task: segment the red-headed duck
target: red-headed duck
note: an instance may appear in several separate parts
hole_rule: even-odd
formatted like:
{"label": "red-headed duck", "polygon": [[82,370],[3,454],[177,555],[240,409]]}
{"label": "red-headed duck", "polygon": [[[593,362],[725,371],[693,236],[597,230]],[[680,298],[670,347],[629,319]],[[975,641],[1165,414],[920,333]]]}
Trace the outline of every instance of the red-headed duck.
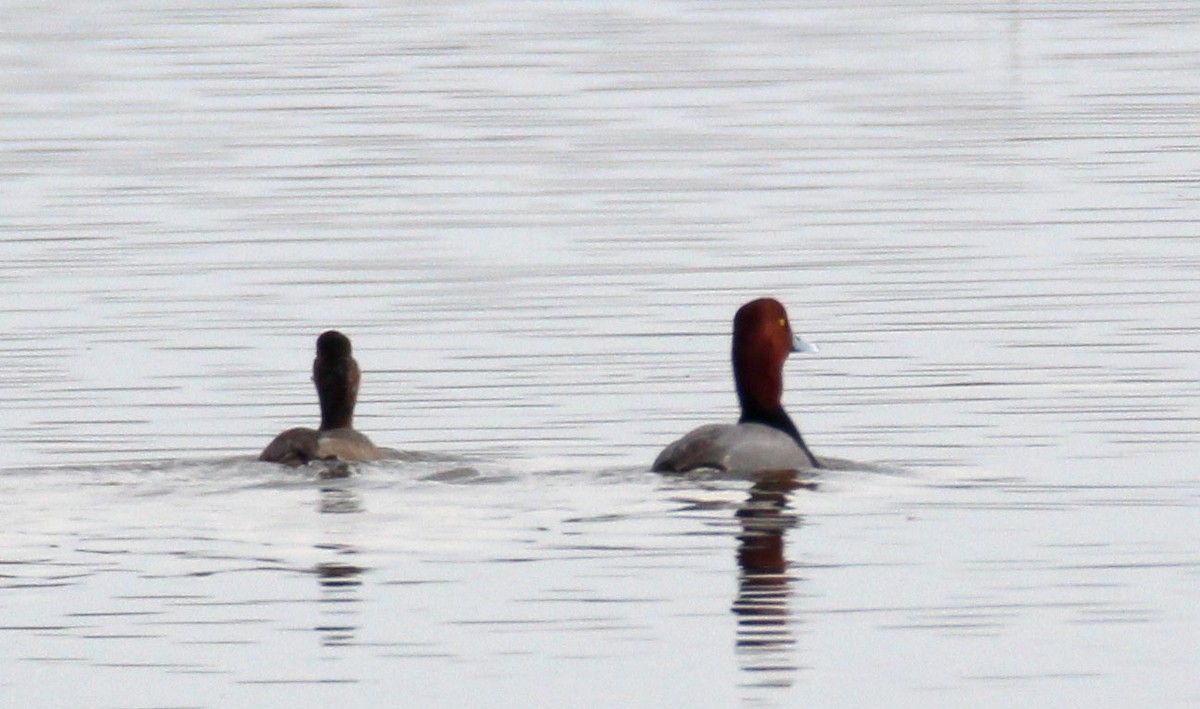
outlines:
{"label": "red-headed duck", "polygon": [[320,429],[292,428],[281,433],[260,453],[259,460],[294,465],[302,465],[313,460],[334,460],[348,462],[382,459],[383,453],[365,435],[353,429],[352,421],[361,375],[357,362],[351,355],[351,341],[338,331],[329,330],[317,338],[317,354],[313,364],[313,381],[317,390],[321,413]]}
{"label": "red-headed duck", "polygon": [[797,428],[782,406],[783,365],[790,352],[815,352],[813,346],[793,334],[785,308],[778,300],[763,298],[746,303],[736,313],[733,325],[732,362],[737,393],[741,408],[741,416],[737,424],[709,424],[696,429],[666,447],[654,461],[653,470],[661,472],[684,472],[696,469],[709,468],[729,472],[750,472],[768,470],[797,470],[823,467],[818,458],[809,450]]}

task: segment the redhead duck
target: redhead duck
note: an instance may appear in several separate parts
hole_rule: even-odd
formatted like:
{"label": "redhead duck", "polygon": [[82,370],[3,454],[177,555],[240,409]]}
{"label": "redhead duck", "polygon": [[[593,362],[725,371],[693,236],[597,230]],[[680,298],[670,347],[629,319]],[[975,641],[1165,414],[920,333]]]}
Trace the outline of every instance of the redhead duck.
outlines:
{"label": "redhead duck", "polygon": [[737,424],[713,424],[701,426],[666,447],[655,460],[652,470],[660,472],[685,472],[696,469],[709,468],[729,472],[751,472],[767,470],[799,470],[823,467],[821,462],[808,448],[797,428],[782,406],[783,366],[789,352],[816,352],[813,346],[793,334],[784,306],[775,299],[763,298],[744,304],[734,317],[732,355],[735,384],[741,408],[741,416]]}
{"label": "redhead duck", "polygon": [[351,462],[381,459],[384,454],[365,435],[353,429],[352,421],[361,375],[357,362],[351,355],[351,341],[338,331],[329,330],[320,335],[317,341],[317,354],[313,364],[313,380],[317,390],[321,412],[320,429],[292,428],[281,433],[260,453],[259,460],[297,466],[316,460],[332,460]]}

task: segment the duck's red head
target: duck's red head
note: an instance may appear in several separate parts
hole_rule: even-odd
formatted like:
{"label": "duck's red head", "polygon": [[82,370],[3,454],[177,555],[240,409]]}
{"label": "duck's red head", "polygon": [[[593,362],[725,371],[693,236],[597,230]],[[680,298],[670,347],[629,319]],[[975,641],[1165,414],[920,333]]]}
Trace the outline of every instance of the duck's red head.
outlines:
{"label": "duck's red head", "polygon": [[762,423],[779,429],[792,436],[803,449],[807,450],[798,430],[783,408],[782,402],[783,384],[783,366],[789,354],[794,351],[816,351],[813,347],[794,335],[786,310],[780,302],[771,298],[762,298],[747,303],[738,310],[734,318],[732,356],[735,382],[742,413],[740,423]]}
{"label": "duck's red head", "polygon": [[339,332],[331,330],[320,335],[317,341],[317,354],[313,364],[313,380],[317,390],[321,412],[320,430],[352,427],[352,421],[361,375],[357,362],[351,355],[351,341]]}

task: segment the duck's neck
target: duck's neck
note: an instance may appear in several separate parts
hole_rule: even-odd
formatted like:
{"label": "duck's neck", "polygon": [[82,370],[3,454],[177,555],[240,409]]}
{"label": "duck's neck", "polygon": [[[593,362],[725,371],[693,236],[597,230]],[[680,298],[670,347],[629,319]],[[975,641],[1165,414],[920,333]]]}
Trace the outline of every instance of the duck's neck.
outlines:
{"label": "duck's neck", "polygon": [[321,414],[320,430],[327,430],[339,428],[351,428],[360,375],[357,365],[352,358],[341,359],[330,362],[318,358],[314,365],[314,382],[318,392]]}
{"label": "duck's neck", "polygon": [[735,335],[732,356],[736,391],[741,409],[740,423],[757,423],[772,427],[789,435],[804,453],[814,468],[821,467],[817,459],[808,448],[796,426],[782,406],[783,380],[783,366],[787,353],[760,347],[755,338],[742,338]]}
{"label": "duck's neck", "polygon": [[330,405],[322,401],[320,430],[328,430],[340,428],[352,428],[353,405],[346,405],[338,403]]}

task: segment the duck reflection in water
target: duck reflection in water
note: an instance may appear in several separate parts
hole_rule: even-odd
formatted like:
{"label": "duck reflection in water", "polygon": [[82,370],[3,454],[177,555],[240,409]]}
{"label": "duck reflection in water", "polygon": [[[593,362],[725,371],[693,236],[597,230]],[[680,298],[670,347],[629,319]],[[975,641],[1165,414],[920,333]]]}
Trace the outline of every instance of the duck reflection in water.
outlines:
{"label": "duck reflection in water", "polygon": [[[313,569],[319,583],[321,620],[315,627],[325,647],[353,645],[359,627],[357,607],[361,597],[364,567],[354,562],[360,551],[353,545],[329,541],[315,545],[321,552],[331,554],[333,558],[316,564]],[[349,476],[336,472],[347,467],[345,463],[329,467],[330,475],[322,474],[321,478],[326,481],[319,489],[318,511],[323,515],[337,515],[358,514],[364,511],[363,500],[351,480],[343,480]]]}
{"label": "duck reflection in water", "polygon": [[785,550],[786,530],[799,525],[799,517],[789,510],[790,493],[798,489],[815,489],[815,480],[801,478],[795,471],[761,473],[752,485],[749,498],[736,510],[741,529],[738,539],[739,588],[732,610],[738,617],[737,651],[743,670],[755,673],[755,680],[749,684],[763,686],[790,686],[798,667],[793,651],[796,643],[789,603],[792,577],[788,574]]}
{"label": "duck reflection in water", "polygon": [[350,476],[349,466],[343,463],[335,465],[330,465],[320,472],[320,478],[323,482],[320,491],[318,511],[323,514],[352,514],[364,512],[363,500],[361,496],[351,483],[343,484],[337,484]]}
{"label": "duck reflection in water", "polygon": [[[360,594],[364,569],[343,559],[319,563],[313,568],[318,578],[322,595],[320,600],[323,619],[314,629],[321,635],[321,644],[325,646],[343,646],[353,644],[359,626],[355,606],[361,599]],[[353,548],[339,545],[322,545],[318,548],[333,550],[335,554],[353,556],[358,552]]]}

